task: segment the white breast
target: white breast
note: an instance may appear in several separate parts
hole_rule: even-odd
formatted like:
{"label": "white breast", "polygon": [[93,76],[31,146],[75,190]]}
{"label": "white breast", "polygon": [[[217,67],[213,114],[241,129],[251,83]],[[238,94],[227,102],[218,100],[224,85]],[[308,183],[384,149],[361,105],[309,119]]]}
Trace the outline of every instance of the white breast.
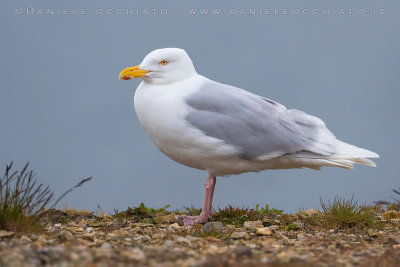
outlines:
{"label": "white breast", "polygon": [[[140,122],[154,143],[161,151],[174,160],[187,166],[202,169],[207,169],[217,161],[231,156],[237,153],[236,149],[215,138],[206,136],[199,130],[190,125],[184,118],[190,111],[189,106],[184,102],[184,97],[195,92],[201,87],[197,86],[204,77],[198,76],[193,76],[189,82],[187,79],[182,82],[178,82],[167,85],[153,85],[148,83],[142,82],[137,89],[135,94],[134,101],[135,109]],[[188,84],[192,85],[188,88]]]}

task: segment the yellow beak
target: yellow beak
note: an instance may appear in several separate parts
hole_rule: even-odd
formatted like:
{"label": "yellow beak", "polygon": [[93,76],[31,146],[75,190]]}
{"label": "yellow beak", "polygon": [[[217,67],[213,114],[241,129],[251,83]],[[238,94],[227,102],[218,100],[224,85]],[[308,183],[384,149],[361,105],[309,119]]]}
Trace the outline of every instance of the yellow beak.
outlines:
{"label": "yellow beak", "polygon": [[119,77],[120,80],[128,80],[134,78],[141,78],[145,76],[148,72],[147,70],[139,69],[139,64],[138,66],[130,67],[126,68],[120,72]]}

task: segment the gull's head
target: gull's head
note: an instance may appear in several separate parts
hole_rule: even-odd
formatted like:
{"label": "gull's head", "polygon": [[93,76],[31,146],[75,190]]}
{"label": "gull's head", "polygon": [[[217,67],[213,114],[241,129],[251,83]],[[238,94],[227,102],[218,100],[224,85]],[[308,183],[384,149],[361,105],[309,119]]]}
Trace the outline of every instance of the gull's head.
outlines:
{"label": "gull's head", "polygon": [[163,49],[158,49],[151,52],[147,55],[139,65],[132,67],[125,68],[119,75],[120,79],[128,80],[134,78],[141,78],[146,82],[156,84],[165,84],[179,81],[196,74],[196,72],[192,62],[185,50],[177,48],[165,48]]}

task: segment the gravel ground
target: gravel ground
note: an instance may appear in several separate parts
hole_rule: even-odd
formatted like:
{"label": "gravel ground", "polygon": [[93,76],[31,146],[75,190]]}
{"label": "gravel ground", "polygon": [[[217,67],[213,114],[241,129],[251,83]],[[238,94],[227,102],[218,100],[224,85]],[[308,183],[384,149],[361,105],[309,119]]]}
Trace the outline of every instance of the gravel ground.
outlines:
{"label": "gravel ground", "polygon": [[302,215],[292,214],[268,216],[258,221],[247,221],[241,226],[225,225],[220,222],[213,222],[188,228],[183,226],[181,220],[176,220],[174,214],[161,216],[139,222],[129,219],[116,219],[107,215],[96,216],[89,212],[51,210],[43,219],[45,232],[33,234],[23,234],[0,230],[0,266],[38,266],[45,265],[68,266],[205,266],[377,266],[400,266],[400,227],[399,218],[384,222],[385,226],[379,230],[375,229],[347,230],[325,229],[309,224],[304,215],[308,216],[319,212],[315,210],[305,210]]}

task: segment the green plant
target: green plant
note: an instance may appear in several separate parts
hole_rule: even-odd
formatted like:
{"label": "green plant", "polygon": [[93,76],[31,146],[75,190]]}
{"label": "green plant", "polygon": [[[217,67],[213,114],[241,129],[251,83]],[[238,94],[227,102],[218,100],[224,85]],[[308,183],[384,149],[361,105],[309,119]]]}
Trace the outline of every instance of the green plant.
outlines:
{"label": "green plant", "polygon": [[389,220],[400,218],[400,213],[395,210],[387,210],[387,211],[383,213],[383,218],[386,220],[391,221]]}
{"label": "green plant", "polygon": [[293,230],[294,231],[299,229],[298,225],[294,223],[292,224],[284,225],[279,228],[283,230],[289,231]]}
{"label": "green plant", "polygon": [[260,204],[257,204],[256,206],[256,210],[262,214],[266,214],[271,213],[278,215],[281,215],[283,212],[283,210],[275,209],[277,208],[272,208],[270,209],[268,204],[265,205],[265,208],[261,207],[262,208],[258,208],[260,207]]}
{"label": "green plant", "polygon": [[166,213],[166,209],[170,207],[170,205],[167,205],[161,208],[157,209],[152,208],[145,206],[143,202],[142,201],[138,207],[130,208],[128,208],[127,213],[130,215],[138,216],[144,218],[148,218],[153,217],[157,214]]}
{"label": "green plant", "polygon": [[359,205],[355,199],[354,201],[354,196],[348,200],[336,196],[332,202],[328,201],[326,205],[321,198],[321,206],[324,212],[319,216],[313,217],[315,221],[324,226],[328,228],[347,229],[356,229],[372,227],[379,227],[379,221],[377,212],[376,207],[372,206],[363,205]]}
{"label": "green plant", "polygon": [[177,209],[170,211],[166,211],[167,214],[187,215],[190,216],[197,216],[201,214],[202,210],[201,208],[197,208],[192,205],[190,206],[185,206],[181,209]]}
{"label": "green plant", "polygon": [[139,221],[150,218],[151,219],[157,216],[170,213],[166,210],[171,206],[167,205],[161,208],[157,209],[147,207],[142,201],[140,205],[132,208],[130,207],[125,211],[119,212],[118,209],[114,209],[114,214],[111,216],[117,219],[124,219],[133,218],[135,222],[136,221]]}
{"label": "green plant", "polygon": [[91,177],[83,180],[60,196],[57,200],[52,203],[54,195],[51,191],[48,186],[46,187],[42,184],[37,184],[37,181],[33,179],[34,175],[32,170],[28,171],[29,162],[23,167],[21,171],[12,171],[13,161],[6,167],[3,177],[0,180],[0,229],[7,229],[5,230],[34,232],[40,230],[40,218],[47,209],[48,208],[54,208],[61,199],[75,188],[80,186],[91,179]]}
{"label": "green plant", "polygon": [[59,216],[61,217],[56,217],[52,219],[51,218],[51,222],[56,223],[66,224],[72,220],[67,216]]}
{"label": "green plant", "polygon": [[126,220],[128,219],[128,215],[126,211],[121,211],[121,213],[118,209],[114,209],[114,215],[113,213],[112,217],[118,220]]}
{"label": "green plant", "polygon": [[17,231],[21,229],[28,228],[36,230],[39,226],[35,217],[43,210],[53,197],[49,187],[45,187],[41,184],[37,185],[33,178],[33,171],[27,171],[28,163],[25,166],[21,171],[11,171],[13,163],[11,161],[11,164],[6,166],[5,174],[3,176],[0,180],[0,229],[4,229]]}
{"label": "green plant", "polygon": [[224,224],[232,224],[236,226],[238,226],[242,225],[246,221],[251,221],[261,219],[262,216],[256,210],[242,207],[242,208],[237,207],[233,207],[230,205],[222,209],[218,208],[218,210],[213,213],[211,217],[211,221],[219,221],[223,223]]}
{"label": "green plant", "polygon": [[184,207],[182,212],[186,215],[193,216],[197,216],[201,214],[202,210],[201,208],[196,208],[192,205],[189,207]]}

